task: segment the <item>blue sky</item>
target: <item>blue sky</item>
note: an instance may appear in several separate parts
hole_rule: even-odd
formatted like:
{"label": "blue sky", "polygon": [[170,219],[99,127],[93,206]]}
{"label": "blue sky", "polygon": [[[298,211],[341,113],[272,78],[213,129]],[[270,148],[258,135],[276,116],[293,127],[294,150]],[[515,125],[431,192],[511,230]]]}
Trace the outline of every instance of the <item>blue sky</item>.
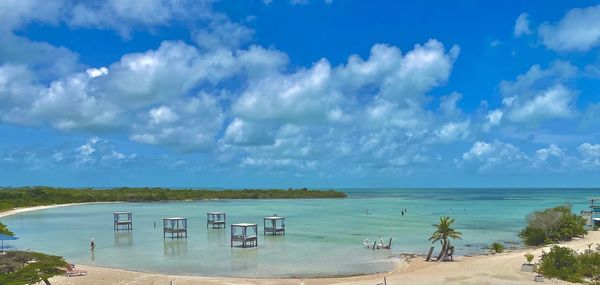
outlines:
{"label": "blue sky", "polygon": [[32,1],[1,1],[0,7],[0,177],[1,185],[233,187],[531,187],[598,186],[600,179],[600,7],[596,1],[512,1],[497,4],[486,1],[352,1],[337,0],[207,1]]}

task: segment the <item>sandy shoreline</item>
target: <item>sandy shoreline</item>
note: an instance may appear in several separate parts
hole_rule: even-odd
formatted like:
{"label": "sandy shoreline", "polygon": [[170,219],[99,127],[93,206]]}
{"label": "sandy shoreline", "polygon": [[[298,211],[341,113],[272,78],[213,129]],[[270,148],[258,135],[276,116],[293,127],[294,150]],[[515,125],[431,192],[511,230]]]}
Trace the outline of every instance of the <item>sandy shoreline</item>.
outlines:
{"label": "sandy shoreline", "polygon": [[[139,272],[85,265],[78,265],[77,267],[88,271],[88,276],[76,277],[56,277],[51,279],[52,284],[65,285],[99,285],[112,284],[135,285],[158,284],[181,285],[204,284],[217,285],[250,284],[254,285],[263,284],[268,285],[283,284],[313,284],[317,285],[326,284],[371,285],[382,283],[385,276],[388,284],[530,284],[534,284],[533,279],[534,273],[520,272],[520,266],[525,260],[523,255],[529,252],[533,253],[537,260],[543,250],[548,251],[550,246],[533,249],[521,249],[501,254],[494,255],[467,257],[457,257],[455,262],[438,263],[434,262],[426,262],[420,257],[400,261],[396,270],[392,272],[350,277],[312,278],[247,278],[186,276]],[[561,244],[579,251],[587,250],[587,243],[600,243],[600,231],[591,232],[583,239],[579,239]],[[97,203],[75,203],[14,209],[10,211],[0,213],[0,218],[21,213],[52,208]],[[567,282],[552,280],[552,284],[572,284]]]}
{"label": "sandy shoreline", "polygon": [[0,213],[0,218],[1,218],[21,213],[29,212],[34,211],[54,208],[72,206],[82,205],[99,204],[118,203],[122,203],[118,201],[113,201],[115,202],[98,202],[76,203],[60,204],[41,206],[29,207],[17,208],[9,211],[1,212]]}

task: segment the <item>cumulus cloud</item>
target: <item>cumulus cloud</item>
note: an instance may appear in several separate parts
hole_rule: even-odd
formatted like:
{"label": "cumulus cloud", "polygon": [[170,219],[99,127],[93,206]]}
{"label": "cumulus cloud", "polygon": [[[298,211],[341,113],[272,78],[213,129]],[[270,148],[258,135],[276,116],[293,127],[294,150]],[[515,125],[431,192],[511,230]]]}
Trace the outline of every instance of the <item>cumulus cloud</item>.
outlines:
{"label": "cumulus cloud", "polygon": [[514,32],[513,33],[515,37],[520,37],[524,35],[527,35],[532,34],[531,28],[530,30],[529,16],[527,13],[523,13],[518,16],[518,17],[515,22],[514,28]]}
{"label": "cumulus cloud", "polygon": [[133,124],[132,131],[130,139],[137,142],[160,145],[165,145],[181,151],[204,150],[211,148],[214,144],[216,140],[216,134],[221,127],[224,116],[222,111],[215,97],[208,94],[200,94],[199,96],[174,102],[171,106],[161,106],[150,110],[147,114],[143,115],[141,122]]}
{"label": "cumulus cloud", "polygon": [[470,126],[471,124],[469,120],[461,122],[450,122],[443,125],[439,129],[435,130],[434,134],[441,142],[446,143],[453,142],[460,139],[464,139],[468,137],[470,133]]}
{"label": "cumulus cloud", "polygon": [[576,95],[576,93],[562,85],[558,84],[540,92],[529,100],[523,100],[509,101],[505,104],[508,109],[508,118],[514,122],[536,122],[558,118],[570,118],[574,113],[574,102]]}
{"label": "cumulus cloud", "polygon": [[552,157],[563,157],[565,154],[564,150],[554,144],[552,144],[547,148],[538,149],[535,154],[535,159],[538,161],[545,161]]}
{"label": "cumulus cloud", "polygon": [[193,1],[189,0],[172,1],[162,0],[121,1],[117,0],[97,1],[72,1],[64,0],[48,1],[18,0],[7,0],[0,3],[0,16],[3,20],[0,26],[0,30],[10,31],[30,23],[37,22],[55,24],[63,22],[73,27],[80,27],[116,30],[122,37],[129,37],[132,30],[137,29],[150,29],[157,26],[164,26],[176,21],[208,20],[223,16],[212,11],[212,1],[208,0]]}
{"label": "cumulus cloud", "polygon": [[209,50],[225,48],[230,49],[234,49],[239,47],[250,40],[254,33],[253,30],[243,25],[229,21],[226,17],[219,17],[213,19],[208,28],[194,31],[192,37],[198,46],[202,47]]}
{"label": "cumulus cloud", "polygon": [[65,21],[71,26],[80,27],[90,27],[117,30],[123,37],[129,37],[132,28],[145,28],[162,25],[167,25],[173,21],[177,21],[209,18],[213,16],[210,7],[211,1],[186,1],[147,0],[131,1],[107,0],[109,1],[92,1],[78,2],[71,6],[69,2],[65,1],[65,5],[68,10]]}
{"label": "cumulus cloud", "polygon": [[600,144],[582,143],[578,148],[578,150],[581,155],[581,163],[585,169],[589,169],[594,170],[600,169]]}
{"label": "cumulus cloud", "polygon": [[114,143],[109,140],[96,137],[92,137],[81,143],[74,145],[70,143],[63,143],[54,146],[50,143],[43,147],[22,145],[22,146],[11,148],[5,148],[0,151],[0,168],[7,167],[11,169],[24,169],[38,171],[45,171],[59,169],[62,171],[69,169],[73,170],[80,169],[95,169],[98,167],[114,168],[120,166],[129,166],[134,164],[139,159],[137,154],[118,150]]}
{"label": "cumulus cloud", "polygon": [[539,148],[528,155],[512,144],[495,140],[492,142],[479,141],[474,143],[472,147],[467,152],[463,153],[462,158],[456,160],[457,166],[461,168],[475,166],[480,172],[487,172],[491,171],[500,172],[559,173],[574,172],[590,170],[594,171],[600,168],[600,145],[596,145],[588,143],[581,144],[578,148],[579,156],[573,154],[569,154],[568,149],[561,147],[556,144],[550,144],[546,147]]}
{"label": "cumulus cloud", "polygon": [[569,11],[565,15],[559,22],[554,23],[546,22],[541,24],[539,28],[539,34],[544,44],[550,49],[558,51],[587,51],[600,45],[600,5],[583,8],[576,8]]}
{"label": "cumulus cloud", "polygon": [[232,53],[227,50],[223,50],[206,53],[202,53],[196,48],[179,41],[172,42],[164,41],[158,49],[145,52],[124,55],[119,62],[112,64],[109,69],[110,73],[99,81],[100,87],[105,88],[109,94],[120,94],[115,99],[127,104],[145,105],[159,102],[186,93],[201,81],[216,83],[236,71],[234,67],[235,60]]}
{"label": "cumulus cloud", "polygon": [[10,30],[21,27],[32,22],[39,22],[56,23],[62,15],[63,3],[62,1],[42,1],[42,2],[34,0],[9,0],[0,2],[0,19],[2,19],[0,26],[0,30]]}
{"label": "cumulus cloud", "polygon": [[555,119],[568,118],[573,116],[575,112],[575,101],[578,93],[566,86],[569,80],[577,74],[578,69],[569,63],[557,61],[552,64],[549,68],[543,69],[538,65],[532,66],[525,74],[519,75],[515,81],[503,81],[500,85],[500,90],[503,97],[503,102],[504,108],[502,116],[515,123],[538,124],[542,122]]}
{"label": "cumulus cloud", "polygon": [[463,153],[461,162],[459,162],[459,166],[463,166],[467,164],[475,163],[479,170],[483,172],[491,170],[500,167],[510,169],[510,166],[521,165],[529,158],[515,146],[509,143],[506,143],[496,140],[492,142],[488,143],[484,141],[476,141],[473,145],[467,152]]}
{"label": "cumulus cloud", "polygon": [[225,142],[237,145],[245,146],[254,145],[269,145],[274,143],[275,130],[267,124],[254,123],[245,121],[239,118],[236,118],[228,125],[225,131],[224,138]]}
{"label": "cumulus cloud", "polygon": [[586,158],[600,158],[600,144],[596,144],[584,143],[578,147],[579,152]]}
{"label": "cumulus cloud", "polygon": [[442,97],[440,103],[439,110],[443,113],[448,116],[453,116],[460,115],[461,111],[457,106],[458,102],[462,99],[462,94],[461,94],[457,92],[454,92],[450,94],[450,95]]}
{"label": "cumulus cloud", "polygon": [[[250,86],[232,105],[232,113],[248,121],[260,121],[271,120],[283,123],[299,123],[348,122],[352,114],[363,113],[373,123],[411,128],[420,119],[414,115],[423,116],[422,104],[425,100],[425,94],[430,90],[445,83],[451,71],[453,62],[458,54],[458,47],[453,47],[446,53],[442,43],[431,39],[424,45],[417,45],[403,57],[399,49],[391,46],[379,44],[373,46],[368,60],[364,60],[355,55],[349,57],[347,64],[333,68],[326,59],[322,59],[307,69],[301,69],[291,74],[276,73],[260,81],[252,82]],[[372,97],[365,110],[356,110],[354,99],[359,95]],[[370,87],[371,93],[364,94],[366,87]]]}
{"label": "cumulus cloud", "polygon": [[492,128],[499,125],[502,121],[503,115],[504,117],[504,113],[501,109],[496,109],[494,110],[489,111],[485,117],[486,121],[484,122],[483,127],[484,131],[488,131]]}

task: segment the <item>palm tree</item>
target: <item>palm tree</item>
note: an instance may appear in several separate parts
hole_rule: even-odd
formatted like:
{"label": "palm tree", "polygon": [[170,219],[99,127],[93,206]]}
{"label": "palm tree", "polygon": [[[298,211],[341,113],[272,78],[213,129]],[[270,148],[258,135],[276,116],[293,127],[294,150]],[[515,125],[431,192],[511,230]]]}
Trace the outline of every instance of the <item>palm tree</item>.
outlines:
{"label": "palm tree", "polygon": [[442,249],[437,259],[439,261],[443,261],[447,255],[450,249],[450,239],[461,239],[462,233],[457,231],[451,227],[455,220],[449,217],[440,217],[440,221],[438,225],[433,225],[436,229],[428,240],[434,243],[438,241],[442,244]]}

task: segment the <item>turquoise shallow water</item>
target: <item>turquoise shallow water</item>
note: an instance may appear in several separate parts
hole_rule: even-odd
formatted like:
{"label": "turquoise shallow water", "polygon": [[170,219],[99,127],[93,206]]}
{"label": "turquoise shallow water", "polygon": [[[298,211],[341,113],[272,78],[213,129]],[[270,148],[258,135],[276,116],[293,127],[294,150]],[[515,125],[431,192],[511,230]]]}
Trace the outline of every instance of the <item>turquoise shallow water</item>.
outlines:
{"label": "turquoise shallow water", "polygon": [[[525,215],[534,210],[569,203],[576,213],[587,206],[585,196],[600,196],[599,189],[348,189],[349,198],[339,199],[265,200],[234,200],[152,203],[121,203],[72,206],[24,213],[0,219],[19,235],[19,240],[9,244],[15,248],[36,250],[64,256],[71,262],[132,270],[179,274],[219,276],[325,276],[373,273],[393,269],[394,261],[388,257],[403,252],[425,253],[431,245],[427,240],[440,216],[447,215],[456,218],[456,228],[462,232],[464,239],[454,242],[458,254],[478,254],[483,252],[482,247],[496,241],[519,244],[518,233],[525,223]],[[229,230],[206,230],[206,214],[210,211],[227,211],[228,223],[251,222],[259,224],[259,247],[252,249],[229,248]],[[188,239],[162,239],[162,217],[182,216],[188,218],[189,234]],[[274,237],[262,235],[262,217],[275,214],[286,217],[287,235]],[[132,232],[113,232],[113,211],[133,211],[134,228]],[[371,251],[362,246],[364,238],[376,239],[379,234],[385,239],[393,237],[393,249]],[[93,236],[98,244],[94,255],[89,251],[89,241]],[[403,217],[400,210],[407,208],[407,212]]]}

